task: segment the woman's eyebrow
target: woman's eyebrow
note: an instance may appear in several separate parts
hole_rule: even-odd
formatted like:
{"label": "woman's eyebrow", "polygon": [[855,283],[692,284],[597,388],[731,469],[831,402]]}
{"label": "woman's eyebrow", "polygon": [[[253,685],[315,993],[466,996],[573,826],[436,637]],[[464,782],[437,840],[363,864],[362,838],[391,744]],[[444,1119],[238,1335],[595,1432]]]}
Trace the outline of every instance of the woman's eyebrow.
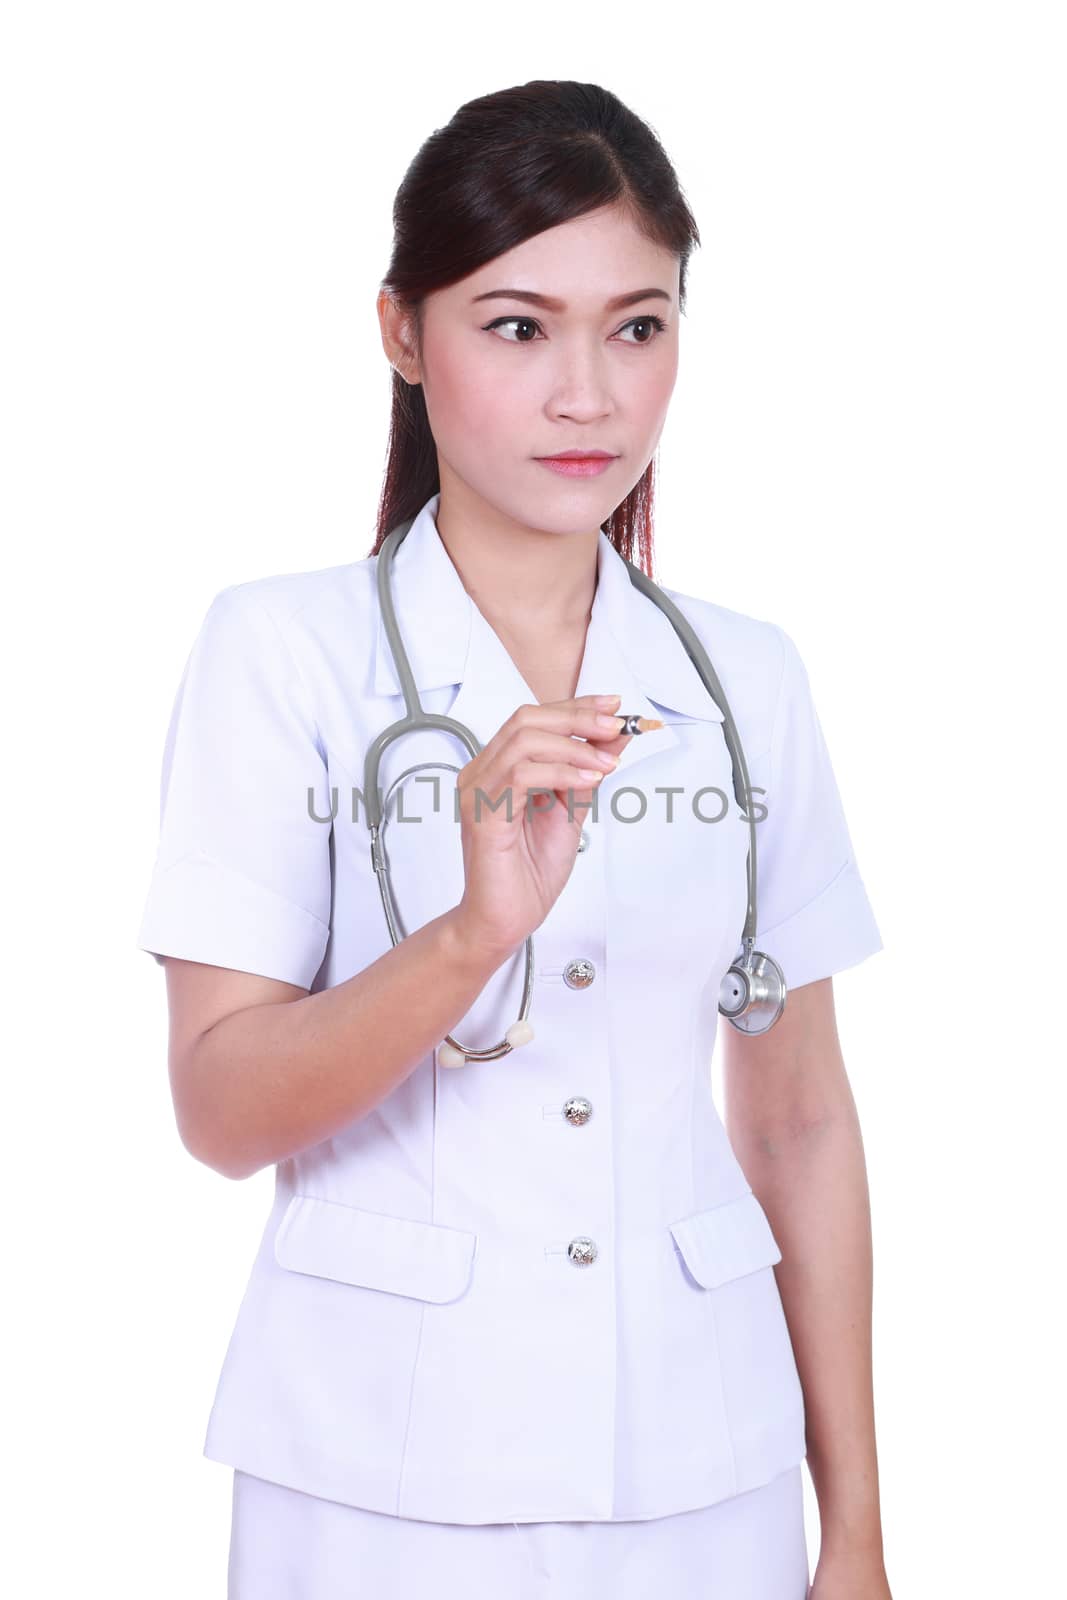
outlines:
{"label": "woman's eyebrow", "polygon": [[[522,301],[553,312],[562,312],[567,309],[566,303],[558,299],[532,291],[504,288],[483,293],[473,297],[471,303],[500,298]],[[606,309],[610,311],[623,308],[650,298],[658,298],[671,302],[672,296],[660,287],[650,287],[623,294],[606,302]]]}

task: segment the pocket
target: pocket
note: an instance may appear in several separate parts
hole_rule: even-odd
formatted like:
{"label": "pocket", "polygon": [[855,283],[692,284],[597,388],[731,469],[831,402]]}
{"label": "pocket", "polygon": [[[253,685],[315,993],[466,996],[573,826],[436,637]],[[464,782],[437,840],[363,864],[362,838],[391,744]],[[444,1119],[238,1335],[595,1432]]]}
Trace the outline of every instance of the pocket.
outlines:
{"label": "pocket", "polygon": [[685,1265],[678,1278],[690,1290],[690,1304],[708,1311],[717,1368],[717,1391],[722,1397],[738,1486],[747,1487],[762,1483],[802,1458],[806,1449],[804,1397],[786,1318],[773,1267],[783,1256],[758,1198],[750,1191],[735,1199],[683,1218],[669,1228]]}
{"label": "pocket", "polygon": [[670,1230],[687,1269],[697,1284],[704,1288],[716,1288],[725,1283],[773,1265],[781,1259],[781,1252],[764,1211],[755,1194],[750,1191],[735,1199],[693,1214],[670,1225]]}
{"label": "pocket", "polygon": [[274,1238],[274,1257],[282,1268],[356,1286],[438,1303],[449,1302],[461,1295],[471,1279],[477,1234],[421,1220],[381,1213],[306,1194],[292,1195]]}

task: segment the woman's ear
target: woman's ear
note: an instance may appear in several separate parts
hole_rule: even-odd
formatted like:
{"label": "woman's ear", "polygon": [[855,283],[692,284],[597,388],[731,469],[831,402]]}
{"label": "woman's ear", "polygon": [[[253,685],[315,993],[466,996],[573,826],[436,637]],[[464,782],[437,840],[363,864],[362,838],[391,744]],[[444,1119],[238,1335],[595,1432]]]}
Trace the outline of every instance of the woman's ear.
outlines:
{"label": "woman's ear", "polygon": [[413,318],[411,311],[386,290],[381,290],[377,298],[377,308],[383,347],[391,366],[408,384],[416,384],[422,380],[412,338]]}

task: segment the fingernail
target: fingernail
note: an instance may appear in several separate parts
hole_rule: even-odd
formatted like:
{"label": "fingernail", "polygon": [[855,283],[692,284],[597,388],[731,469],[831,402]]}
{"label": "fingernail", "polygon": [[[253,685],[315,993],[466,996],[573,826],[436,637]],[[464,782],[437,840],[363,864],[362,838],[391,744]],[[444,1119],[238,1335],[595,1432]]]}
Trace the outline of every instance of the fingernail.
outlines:
{"label": "fingernail", "polygon": [[599,706],[609,707],[620,703],[621,699],[620,695],[616,694],[614,695],[599,695],[595,697],[595,704]]}

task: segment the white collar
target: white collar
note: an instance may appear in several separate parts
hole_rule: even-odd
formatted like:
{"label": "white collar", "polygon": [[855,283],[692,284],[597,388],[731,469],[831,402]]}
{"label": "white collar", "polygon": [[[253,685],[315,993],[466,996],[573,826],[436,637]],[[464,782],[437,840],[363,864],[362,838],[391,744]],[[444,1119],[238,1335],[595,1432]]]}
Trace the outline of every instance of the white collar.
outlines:
{"label": "white collar", "polygon": [[[472,600],[440,537],[435,520],[440,501],[439,492],[426,501],[397,551],[392,570],[394,605],[418,691],[453,685],[460,687],[446,714],[466,723],[483,745],[519,704],[537,700],[503,643]],[[708,693],[667,617],[632,584],[627,564],[602,529],[598,533],[597,581],[576,693],[619,693],[621,712],[657,718],[660,706],[703,721],[723,721],[722,713]],[[383,623],[379,614],[374,675],[375,694],[401,696]],[[620,760],[620,767],[678,742],[670,727],[632,739]]]}

